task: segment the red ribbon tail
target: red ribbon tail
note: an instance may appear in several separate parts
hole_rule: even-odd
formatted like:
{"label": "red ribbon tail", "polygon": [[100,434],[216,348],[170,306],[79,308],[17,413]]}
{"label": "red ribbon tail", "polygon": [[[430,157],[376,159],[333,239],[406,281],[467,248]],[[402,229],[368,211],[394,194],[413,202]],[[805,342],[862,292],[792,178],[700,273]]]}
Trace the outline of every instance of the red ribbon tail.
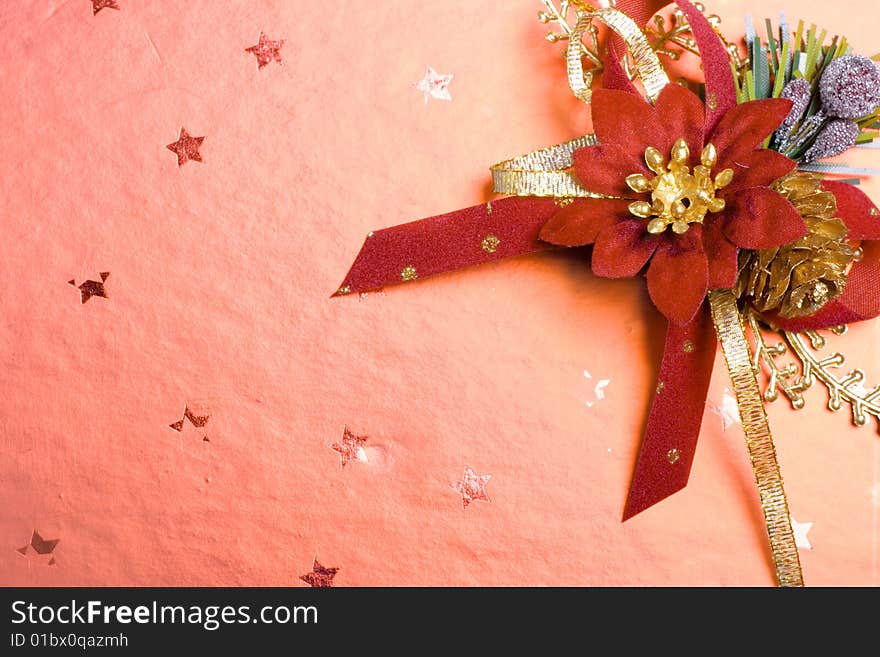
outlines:
{"label": "red ribbon tail", "polygon": [[697,443],[716,352],[717,338],[708,308],[704,306],[695,318],[688,324],[680,326],[669,323],[656,394],[652,405],[623,515],[625,521],[685,487],[688,481]]}
{"label": "red ribbon tail", "polygon": [[421,279],[433,275],[504,258],[557,248],[538,239],[541,228],[559,208],[551,198],[509,197],[480,205],[372,232],[366,239],[354,263],[334,296],[377,289],[389,285]]}
{"label": "red ribbon tail", "polygon": [[729,57],[725,45],[704,14],[688,0],[675,0],[687,19],[700,54],[706,87],[706,135],[709,136],[723,116],[737,104],[737,92]]}

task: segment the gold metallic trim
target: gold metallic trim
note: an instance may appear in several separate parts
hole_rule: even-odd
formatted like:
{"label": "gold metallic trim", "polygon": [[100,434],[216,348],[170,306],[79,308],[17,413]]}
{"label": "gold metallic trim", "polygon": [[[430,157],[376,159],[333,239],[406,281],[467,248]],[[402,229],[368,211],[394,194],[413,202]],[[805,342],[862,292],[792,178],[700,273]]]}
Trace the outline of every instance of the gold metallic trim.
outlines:
{"label": "gold metallic trim", "polygon": [[643,84],[647,96],[651,102],[655,101],[661,90],[669,83],[669,79],[647,37],[637,23],[631,18],[616,8],[611,7],[592,11],[579,11],[576,25],[570,37],[566,55],[568,80],[571,90],[577,98],[589,104],[592,96],[591,90],[593,73],[584,69],[583,58],[582,38],[594,20],[598,20],[606,25],[623,39],[633,58],[636,71]]}
{"label": "gold metallic trim", "polygon": [[558,197],[602,198],[603,195],[591,192],[582,186],[572,171],[568,171],[572,165],[573,151],[599,143],[593,134],[589,134],[564,143],[535,151],[494,165],[490,168],[492,175],[494,193],[517,196]]}
{"label": "gold metallic trim", "polygon": [[759,493],[779,585],[787,587],[804,586],[803,577],[786,497],[760,389],[751,362],[751,355],[734,294],[729,290],[716,290],[708,292],[714,326],[720,340],[735,393],[752,465]]}

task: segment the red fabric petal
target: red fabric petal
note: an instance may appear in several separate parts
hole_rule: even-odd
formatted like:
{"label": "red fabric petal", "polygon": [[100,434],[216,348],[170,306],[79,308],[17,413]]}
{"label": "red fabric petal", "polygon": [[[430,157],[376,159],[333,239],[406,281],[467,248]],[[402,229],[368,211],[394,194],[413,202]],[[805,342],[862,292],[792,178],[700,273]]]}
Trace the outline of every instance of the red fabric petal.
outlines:
{"label": "red fabric petal", "polygon": [[738,105],[725,114],[708,141],[714,144],[718,152],[718,170],[730,167],[736,169],[736,162],[745,163],[747,155],[764,141],[781,123],[787,116],[792,106],[791,100],[777,98],[756,100]]}
{"label": "red fabric petal", "polygon": [[660,242],[660,236],[652,235],[646,231],[646,221],[634,220],[625,220],[601,230],[596,240],[591,262],[593,271],[596,275],[609,278],[619,278],[635,276],[649,260]]}
{"label": "red fabric petal", "polygon": [[602,194],[635,198],[638,195],[627,186],[625,180],[628,175],[635,173],[641,173],[651,175],[645,164],[644,158],[636,158],[615,144],[602,144],[578,149],[573,153],[573,164],[579,180],[583,186],[591,191]]}
{"label": "red fabric petal", "polygon": [[701,225],[693,225],[684,235],[665,236],[653,256],[647,274],[648,290],[651,298],[655,305],[673,324],[686,324],[692,320],[701,306],[707,293],[709,276],[706,255],[703,249]]}
{"label": "red fabric petal", "polygon": [[542,241],[558,245],[571,247],[585,245],[594,243],[600,231],[617,223],[623,217],[629,216],[628,209],[629,201],[608,199],[575,199],[572,203],[559,210],[541,229],[539,237]]}
{"label": "red fabric petal", "polygon": [[754,249],[767,249],[792,242],[807,234],[807,228],[802,217],[793,205],[780,194],[765,187],[756,187],[739,191],[728,203],[733,205],[725,212],[729,218],[725,223],[723,231],[728,239],[741,248]]}
{"label": "red fabric petal", "polygon": [[880,211],[874,203],[860,190],[856,187],[847,183],[832,181],[823,181],[822,186],[835,195],[838,209],[837,214],[846,224],[848,229],[848,238],[854,240],[880,240]]}
{"label": "red fabric petal", "polygon": [[632,158],[641,160],[647,147],[652,146],[665,153],[669,151],[671,144],[661,124],[656,109],[640,97],[623,91],[599,89],[592,94],[592,119],[594,133],[601,144],[616,144],[629,154]]}
{"label": "red fabric petal", "polygon": [[657,111],[663,122],[670,144],[679,138],[684,138],[690,149],[692,165],[698,164],[704,143],[705,121],[705,113],[703,104],[695,94],[678,84],[671,83],[666,85],[658,97],[655,106]]}
{"label": "red fabric petal", "polygon": [[[747,154],[741,161],[736,161],[732,167],[734,171],[733,181],[724,189],[719,191],[718,195],[724,198],[732,196],[736,191],[752,187],[765,187],[794,170],[796,166],[795,162],[782,154],[768,149],[760,149]],[[716,167],[712,172],[717,174],[723,169]]]}
{"label": "red fabric petal", "polygon": [[703,247],[707,257],[709,270],[709,278],[708,285],[709,289],[729,289],[733,287],[738,275],[738,248],[724,236],[723,229],[725,217],[716,217],[708,220],[703,226]]}

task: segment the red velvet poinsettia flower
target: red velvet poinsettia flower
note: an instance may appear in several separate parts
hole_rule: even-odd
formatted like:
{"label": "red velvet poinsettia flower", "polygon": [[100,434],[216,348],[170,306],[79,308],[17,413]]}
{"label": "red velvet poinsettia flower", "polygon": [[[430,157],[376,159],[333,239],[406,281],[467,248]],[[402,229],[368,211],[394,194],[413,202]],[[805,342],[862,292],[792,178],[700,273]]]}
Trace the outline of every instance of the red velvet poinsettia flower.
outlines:
{"label": "red velvet poinsettia flower", "polygon": [[732,288],[736,280],[738,249],[766,249],[789,243],[805,235],[808,229],[794,205],[768,186],[794,169],[796,163],[779,153],[760,146],[788,115],[792,102],[782,99],[766,99],[740,104],[728,111],[710,134],[706,134],[705,106],[696,95],[679,85],[668,83],[653,105],[631,93],[604,89],[594,92],[592,106],[593,128],[599,143],[574,152],[574,169],[581,183],[591,191],[614,198],[579,198],[559,210],[542,229],[539,237],[546,242],[570,247],[594,244],[591,263],[594,274],[611,278],[636,276],[647,264],[648,293],[658,309],[671,321],[683,325],[694,318],[709,289]]}

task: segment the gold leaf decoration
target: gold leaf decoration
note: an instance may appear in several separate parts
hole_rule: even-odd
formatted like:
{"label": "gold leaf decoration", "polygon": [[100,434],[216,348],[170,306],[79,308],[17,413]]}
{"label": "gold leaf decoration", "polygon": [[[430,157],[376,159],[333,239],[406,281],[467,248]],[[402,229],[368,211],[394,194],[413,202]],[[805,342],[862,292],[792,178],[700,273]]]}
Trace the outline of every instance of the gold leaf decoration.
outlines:
{"label": "gold leaf decoration", "polygon": [[[668,17],[658,13],[644,31],[654,52],[674,61],[679,59],[685,51],[700,56],[686,16],[678,7]],[[538,14],[539,22],[552,26],[545,38],[551,43],[565,42],[571,38],[576,20],[573,16],[579,9],[587,11],[595,9],[592,4],[578,0],[540,0],[544,7]],[[599,32],[595,26],[591,26],[585,33],[581,43],[582,53],[592,71],[597,74],[603,70],[604,53],[599,41]],[[726,40],[720,30],[721,18],[713,13],[706,16],[710,24],[725,44],[732,63],[739,69],[748,63],[740,55],[737,47]],[[627,75],[632,81],[638,76],[629,54],[623,58],[622,65]],[[702,13],[706,14],[706,7],[697,1],[694,6]],[[612,0],[610,6],[616,6]]]}
{"label": "gold leaf decoration", "polygon": [[[753,344],[753,368],[757,371],[764,370],[767,376],[764,400],[768,402],[776,401],[781,391],[795,409],[802,409],[805,405],[804,393],[818,381],[825,387],[828,393],[828,409],[838,411],[845,405],[849,406],[854,426],[867,425],[869,417],[875,417],[880,432],[880,384],[869,389],[865,384],[866,376],[862,368],[846,369],[846,358],[842,353],[828,349],[830,337],[843,335],[848,329],[844,326],[835,327],[826,332],[808,331],[801,333],[774,330],[763,323],[753,310],[747,309],[744,316],[745,323],[750,330]],[[768,334],[780,338],[778,342],[771,343]]]}

